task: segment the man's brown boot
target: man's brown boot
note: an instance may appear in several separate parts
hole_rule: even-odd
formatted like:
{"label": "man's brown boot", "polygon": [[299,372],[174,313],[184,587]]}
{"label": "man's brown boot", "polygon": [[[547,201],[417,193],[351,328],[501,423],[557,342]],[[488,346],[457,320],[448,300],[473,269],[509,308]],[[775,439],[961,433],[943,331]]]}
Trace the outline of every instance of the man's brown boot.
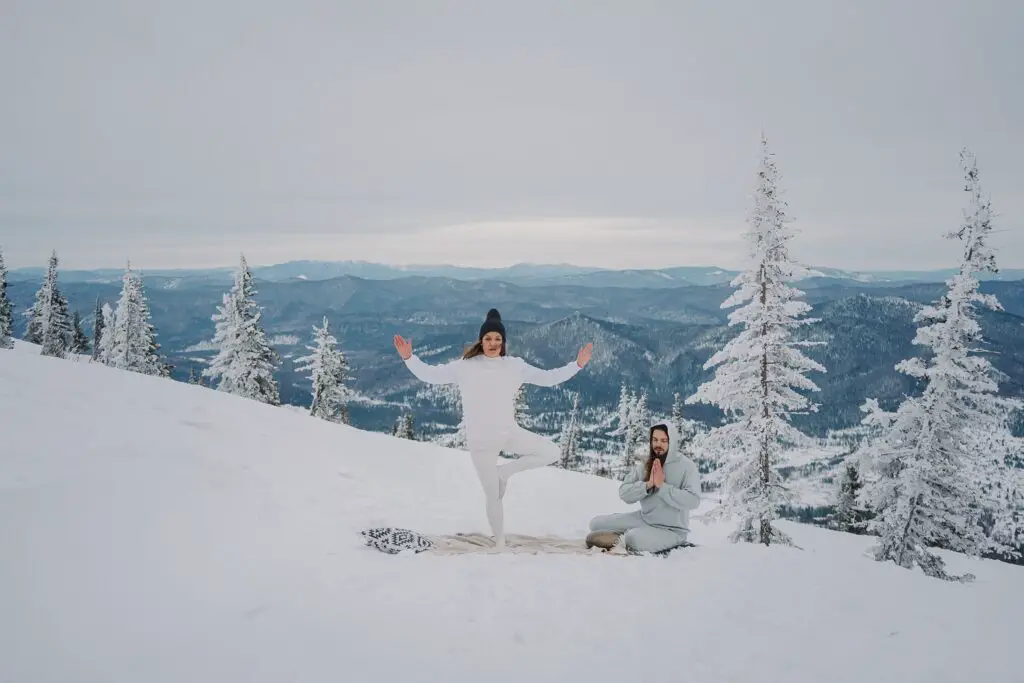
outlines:
{"label": "man's brown boot", "polygon": [[586,544],[587,548],[597,547],[608,551],[617,545],[621,536],[620,532],[610,531],[596,531],[590,533],[586,538]]}

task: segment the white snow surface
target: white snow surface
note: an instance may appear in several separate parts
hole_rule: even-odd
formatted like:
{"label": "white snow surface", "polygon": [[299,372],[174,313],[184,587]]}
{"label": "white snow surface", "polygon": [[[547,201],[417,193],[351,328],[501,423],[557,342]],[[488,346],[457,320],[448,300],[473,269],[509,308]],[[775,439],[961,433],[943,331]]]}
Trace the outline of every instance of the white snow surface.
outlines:
{"label": "white snow surface", "polygon": [[[864,557],[871,540],[780,521],[803,549],[730,544],[724,539],[732,526],[696,523],[691,538],[701,546],[663,558],[604,555],[384,555],[362,545],[360,529],[394,524],[432,533],[487,531],[482,495],[466,453],[331,423],[202,387],[102,366],[38,356],[38,348],[20,342],[14,351],[0,351],[0,680],[19,683],[96,681],[119,682],[443,681],[734,682],[993,682],[1021,680],[1017,651],[1024,610],[1024,568],[946,554],[953,571],[972,571],[979,578],[971,585],[944,582]],[[545,467],[512,478],[505,500],[508,533],[583,537],[594,514],[630,509],[617,500],[615,481]]]}

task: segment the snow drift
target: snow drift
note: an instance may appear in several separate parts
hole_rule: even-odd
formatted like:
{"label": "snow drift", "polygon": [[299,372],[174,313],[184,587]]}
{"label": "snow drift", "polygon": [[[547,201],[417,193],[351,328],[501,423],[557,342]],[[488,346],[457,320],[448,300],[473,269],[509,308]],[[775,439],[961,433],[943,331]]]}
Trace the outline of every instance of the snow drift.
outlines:
{"label": "snow drift", "polygon": [[[39,357],[37,349],[23,344],[0,355],[0,682],[343,681],[659,681],[716,682],[1019,681],[1015,654],[1024,612],[1024,569],[945,554],[953,570],[969,570],[979,578],[973,585],[951,584],[865,558],[870,539],[780,522],[803,549],[729,544],[725,539],[731,525],[695,526],[692,539],[702,546],[662,559],[648,557],[490,554],[447,556],[387,556],[363,546],[358,531],[370,526],[398,524],[431,533],[487,532],[482,495],[466,453],[362,431],[192,385],[117,370],[88,362]],[[617,501],[614,481],[548,468],[515,476],[505,498],[508,532],[583,538],[592,515],[630,509]]]}

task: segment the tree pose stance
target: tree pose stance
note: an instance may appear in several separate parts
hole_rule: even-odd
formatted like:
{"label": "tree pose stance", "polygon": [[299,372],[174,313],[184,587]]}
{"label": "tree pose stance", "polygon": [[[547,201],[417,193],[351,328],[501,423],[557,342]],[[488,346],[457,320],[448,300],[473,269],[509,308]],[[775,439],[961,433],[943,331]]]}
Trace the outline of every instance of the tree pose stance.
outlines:
{"label": "tree pose stance", "polygon": [[[498,548],[503,550],[505,543],[502,502],[509,477],[516,473],[554,463],[560,457],[560,448],[549,439],[519,427],[514,420],[514,396],[523,383],[551,387],[569,380],[590,361],[593,344],[588,344],[580,349],[576,359],[559,368],[544,370],[531,365],[521,358],[506,355],[506,334],[499,312],[492,308],[480,328],[478,340],[457,360],[438,366],[428,365],[412,353],[412,342],[395,334],[395,347],[408,368],[419,379],[430,384],[456,384],[461,392],[467,445],[485,496],[487,517]],[[501,464],[497,463],[501,451],[512,452],[520,457]]]}

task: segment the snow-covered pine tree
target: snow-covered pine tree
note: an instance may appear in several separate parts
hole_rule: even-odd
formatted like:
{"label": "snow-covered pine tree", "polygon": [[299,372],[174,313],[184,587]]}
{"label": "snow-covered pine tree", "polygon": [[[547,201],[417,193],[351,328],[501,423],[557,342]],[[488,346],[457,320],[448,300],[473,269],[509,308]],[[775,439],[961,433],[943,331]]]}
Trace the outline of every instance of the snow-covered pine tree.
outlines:
{"label": "snow-covered pine tree", "polygon": [[201,373],[196,373],[194,365],[190,364],[189,369],[189,375],[187,379],[187,383],[200,386],[205,386],[203,378]]}
{"label": "snow-covered pine tree", "polygon": [[515,422],[520,426],[525,428],[528,426],[527,417],[527,412],[528,408],[526,398],[526,385],[520,385],[514,398],[514,414]]}
{"label": "snow-covered pine tree", "polygon": [[55,250],[50,257],[47,272],[42,285],[37,292],[33,308],[25,313],[29,320],[25,337],[27,341],[41,346],[41,354],[45,356],[64,357],[70,345],[71,337],[71,326],[68,314],[68,303],[61,293],[57,282],[59,261]]}
{"label": "snow-covered pine tree", "polygon": [[147,375],[166,376],[166,368],[159,356],[155,329],[152,323],[141,277],[131,269],[130,263],[122,278],[122,290],[114,315],[113,327],[108,330],[111,340],[110,366]]}
{"label": "snow-covered pine tree", "polygon": [[405,412],[397,418],[393,431],[393,435],[400,438],[411,440],[415,440],[413,415],[409,412]]}
{"label": "snow-covered pine tree", "polygon": [[57,273],[58,258],[54,251],[50,258],[47,273],[44,277],[43,283],[36,292],[32,308],[26,310],[23,314],[28,320],[24,337],[25,341],[41,346],[43,340],[42,329],[44,310],[48,308],[53,299],[53,290]]}
{"label": "snow-covered pine tree", "polygon": [[156,375],[163,377],[170,378],[174,368],[173,364],[162,359],[160,355],[160,344],[156,342],[155,332],[150,349],[151,354],[155,361],[157,370]]}
{"label": "snow-covered pine tree", "polygon": [[675,391],[671,420],[676,430],[676,436],[678,444],[696,437],[697,429],[697,423],[689,419],[684,416],[684,407],[685,403],[681,393]]}
{"label": "snow-covered pine tree", "polygon": [[803,293],[785,283],[798,277],[799,266],[791,260],[787,243],[791,237],[785,203],[779,195],[779,172],[762,134],[762,154],[753,209],[745,236],[751,246],[752,265],[730,283],[738,289],[721,305],[724,309],[748,302],[728,315],[730,325],[742,325],[741,331],[705,363],[705,368],[716,368],[715,378],[701,385],[686,402],[712,404],[724,411],[728,422],[710,431],[704,443],[725,460],[719,464],[726,483],[722,505],[713,512],[718,515],[739,516],[739,526],[731,537],[733,541],[792,544],[791,540],[773,525],[779,506],[793,499],[777,472],[785,445],[805,444],[809,440],[790,423],[792,412],[815,408],[796,389],[814,391],[819,388],[803,374],[812,370],[824,372],[825,368],[802,354],[797,347],[809,344],[792,339],[793,330],[816,320],[799,318],[811,308],[799,298]]}
{"label": "snow-covered pine tree", "polygon": [[100,358],[101,348],[101,342],[103,337],[104,325],[103,311],[100,299],[97,297],[94,313],[93,328],[92,351],[92,359],[97,362]]}
{"label": "snow-covered pine tree", "polygon": [[[41,345],[42,341],[42,323],[45,309],[47,309],[52,301],[52,287],[49,282],[49,269],[41,287],[36,292],[32,307],[21,314],[28,319],[24,336],[25,341],[32,344]],[[51,265],[56,257],[55,253],[51,258]]]}
{"label": "snow-covered pine tree", "polygon": [[895,369],[925,383],[921,396],[907,397],[892,414],[882,410],[874,398],[865,402],[865,424],[880,426],[882,434],[863,448],[861,456],[871,469],[861,498],[877,514],[868,527],[880,537],[873,553],[877,561],[891,561],[904,568],[920,567],[928,576],[950,580],[967,580],[974,577],[948,575],[943,559],[928,548],[939,547],[976,556],[993,547],[993,540],[985,536],[980,520],[986,508],[1000,505],[985,492],[993,490],[991,479],[1006,475],[1005,464],[986,446],[994,435],[1007,430],[1010,413],[1021,406],[1020,400],[997,395],[999,373],[979,352],[983,340],[975,312],[976,304],[998,311],[1002,308],[995,296],[980,293],[977,273],[997,271],[994,254],[987,243],[992,230],[990,202],[982,196],[975,160],[965,149],[961,154],[970,200],[960,228],[945,235],[963,242],[963,257],[958,274],[947,282],[948,290],[935,304],[923,308],[914,319],[919,326],[913,343],[927,347],[929,354],[900,361]]}
{"label": "snow-covered pine tree", "polygon": [[683,407],[684,405],[680,392],[675,392],[672,409],[671,419],[678,435],[683,433],[684,427]]}
{"label": "snow-covered pine tree", "polygon": [[220,378],[216,386],[218,391],[234,394],[242,394],[243,390],[236,377],[241,371],[241,351],[243,343],[243,321],[236,299],[235,291],[238,287],[238,276],[236,276],[234,289],[222,295],[222,302],[211,318],[215,323],[215,330],[213,344],[217,349],[217,354],[202,372],[202,376],[210,378],[211,386]]}
{"label": "snow-covered pine tree", "polygon": [[572,407],[561,432],[559,445],[561,454],[559,464],[563,469],[572,470],[578,469],[580,462],[580,449],[581,429],[579,411],[579,392],[574,392],[572,396]]}
{"label": "snow-covered pine tree", "polygon": [[76,310],[73,315],[72,322],[72,336],[69,351],[73,354],[85,354],[90,352],[90,342],[88,337],[82,328],[81,314]]}
{"label": "snow-covered pine tree", "polygon": [[73,332],[68,301],[60,291],[59,287],[55,287],[53,316],[47,329],[48,333],[44,334],[41,354],[62,358],[66,356],[71,347]]}
{"label": "snow-covered pine tree", "polygon": [[1005,491],[1005,504],[992,517],[992,523],[987,535],[991,539],[992,555],[997,558],[1009,561],[1019,561],[1024,555],[1024,479],[1018,471],[1018,475]]}
{"label": "snow-covered pine tree", "polygon": [[1024,469],[1020,469],[1024,461],[1024,438],[1016,438],[1006,429],[988,436],[987,441],[979,444],[982,453],[990,453],[994,456],[991,462],[995,471],[986,473],[981,488],[985,502],[981,517],[982,528],[989,541],[989,556],[1010,561],[1020,560],[1024,551]]}
{"label": "snow-covered pine tree", "polygon": [[623,479],[635,465],[638,451],[643,449],[647,443],[650,418],[647,402],[647,392],[643,391],[638,395],[632,392],[628,393],[624,404],[620,403],[619,418],[619,424],[616,434],[621,434],[623,439],[623,445],[619,463],[617,467],[619,480]]}
{"label": "snow-covered pine tree", "polygon": [[101,312],[103,332],[100,337],[98,346],[99,350],[97,360],[102,363],[111,366],[115,365],[115,348],[113,331],[116,323],[115,313],[109,303],[104,303],[101,308]]}
{"label": "snow-covered pine tree", "polygon": [[1024,475],[1018,470],[1003,491],[1004,503],[992,516],[992,524],[987,534],[991,540],[991,555],[1004,560],[1019,561],[1024,555]]}
{"label": "snow-covered pine tree", "polygon": [[330,331],[328,319],[324,316],[322,327],[313,326],[315,345],[306,347],[313,353],[296,360],[296,370],[312,372],[307,378],[312,381],[312,397],[310,415],[332,422],[349,424],[349,416],[347,403],[350,391],[345,383],[348,379],[349,366],[343,352],[337,348],[337,340]]}
{"label": "snow-covered pine tree", "polygon": [[611,432],[612,436],[620,437],[622,446],[619,455],[620,459],[624,461],[628,460],[631,447],[631,442],[633,431],[631,424],[635,399],[631,391],[629,391],[626,385],[622,384],[620,390],[620,396],[617,409],[616,418],[616,428]]}
{"label": "snow-covered pine tree", "polygon": [[613,464],[611,468],[621,480],[634,466],[637,455],[637,450],[646,443],[648,424],[650,418],[647,406],[647,395],[646,391],[637,394],[622,384],[616,416],[616,426],[611,435],[620,439],[621,449],[618,455],[618,464]]}
{"label": "snow-covered pine tree", "polygon": [[0,250],[0,349],[11,349],[14,347],[13,326],[13,306],[7,294],[7,271],[4,262],[2,250]]}
{"label": "snow-covered pine tree", "polygon": [[832,526],[837,530],[850,533],[861,534],[865,533],[870,513],[860,502],[859,495],[863,485],[860,479],[857,463],[850,461],[843,466],[838,487],[835,512],[832,521]]}
{"label": "snow-covered pine tree", "polygon": [[452,448],[465,449],[468,445],[465,418],[465,412],[462,407],[462,400],[461,393],[459,393],[458,404],[460,419],[455,433],[452,439]]}
{"label": "snow-covered pine tree", "polygon": [[637,450],[647,446],[649,438],[649,430],[651,417],[648,407],[648,395],[646,389],[640,393],[632,407],[630,419],[631,434],[630,439],[630,453],[635,454]]}
{"label": "snow-covered pine tree", "polygon": [[279,357],[267,340],[261,321],[263,310],[256,305],[254,298],[256,292],[251,273],[242,254],[232,289],[223,295],[222,303],[212,318],[216,325],[214,340],[219,352],[203,372],[204,376],[219,381],[217,390],[241,396],[273,405],[280,405],[279,387],[274,375],[279,363]]}

